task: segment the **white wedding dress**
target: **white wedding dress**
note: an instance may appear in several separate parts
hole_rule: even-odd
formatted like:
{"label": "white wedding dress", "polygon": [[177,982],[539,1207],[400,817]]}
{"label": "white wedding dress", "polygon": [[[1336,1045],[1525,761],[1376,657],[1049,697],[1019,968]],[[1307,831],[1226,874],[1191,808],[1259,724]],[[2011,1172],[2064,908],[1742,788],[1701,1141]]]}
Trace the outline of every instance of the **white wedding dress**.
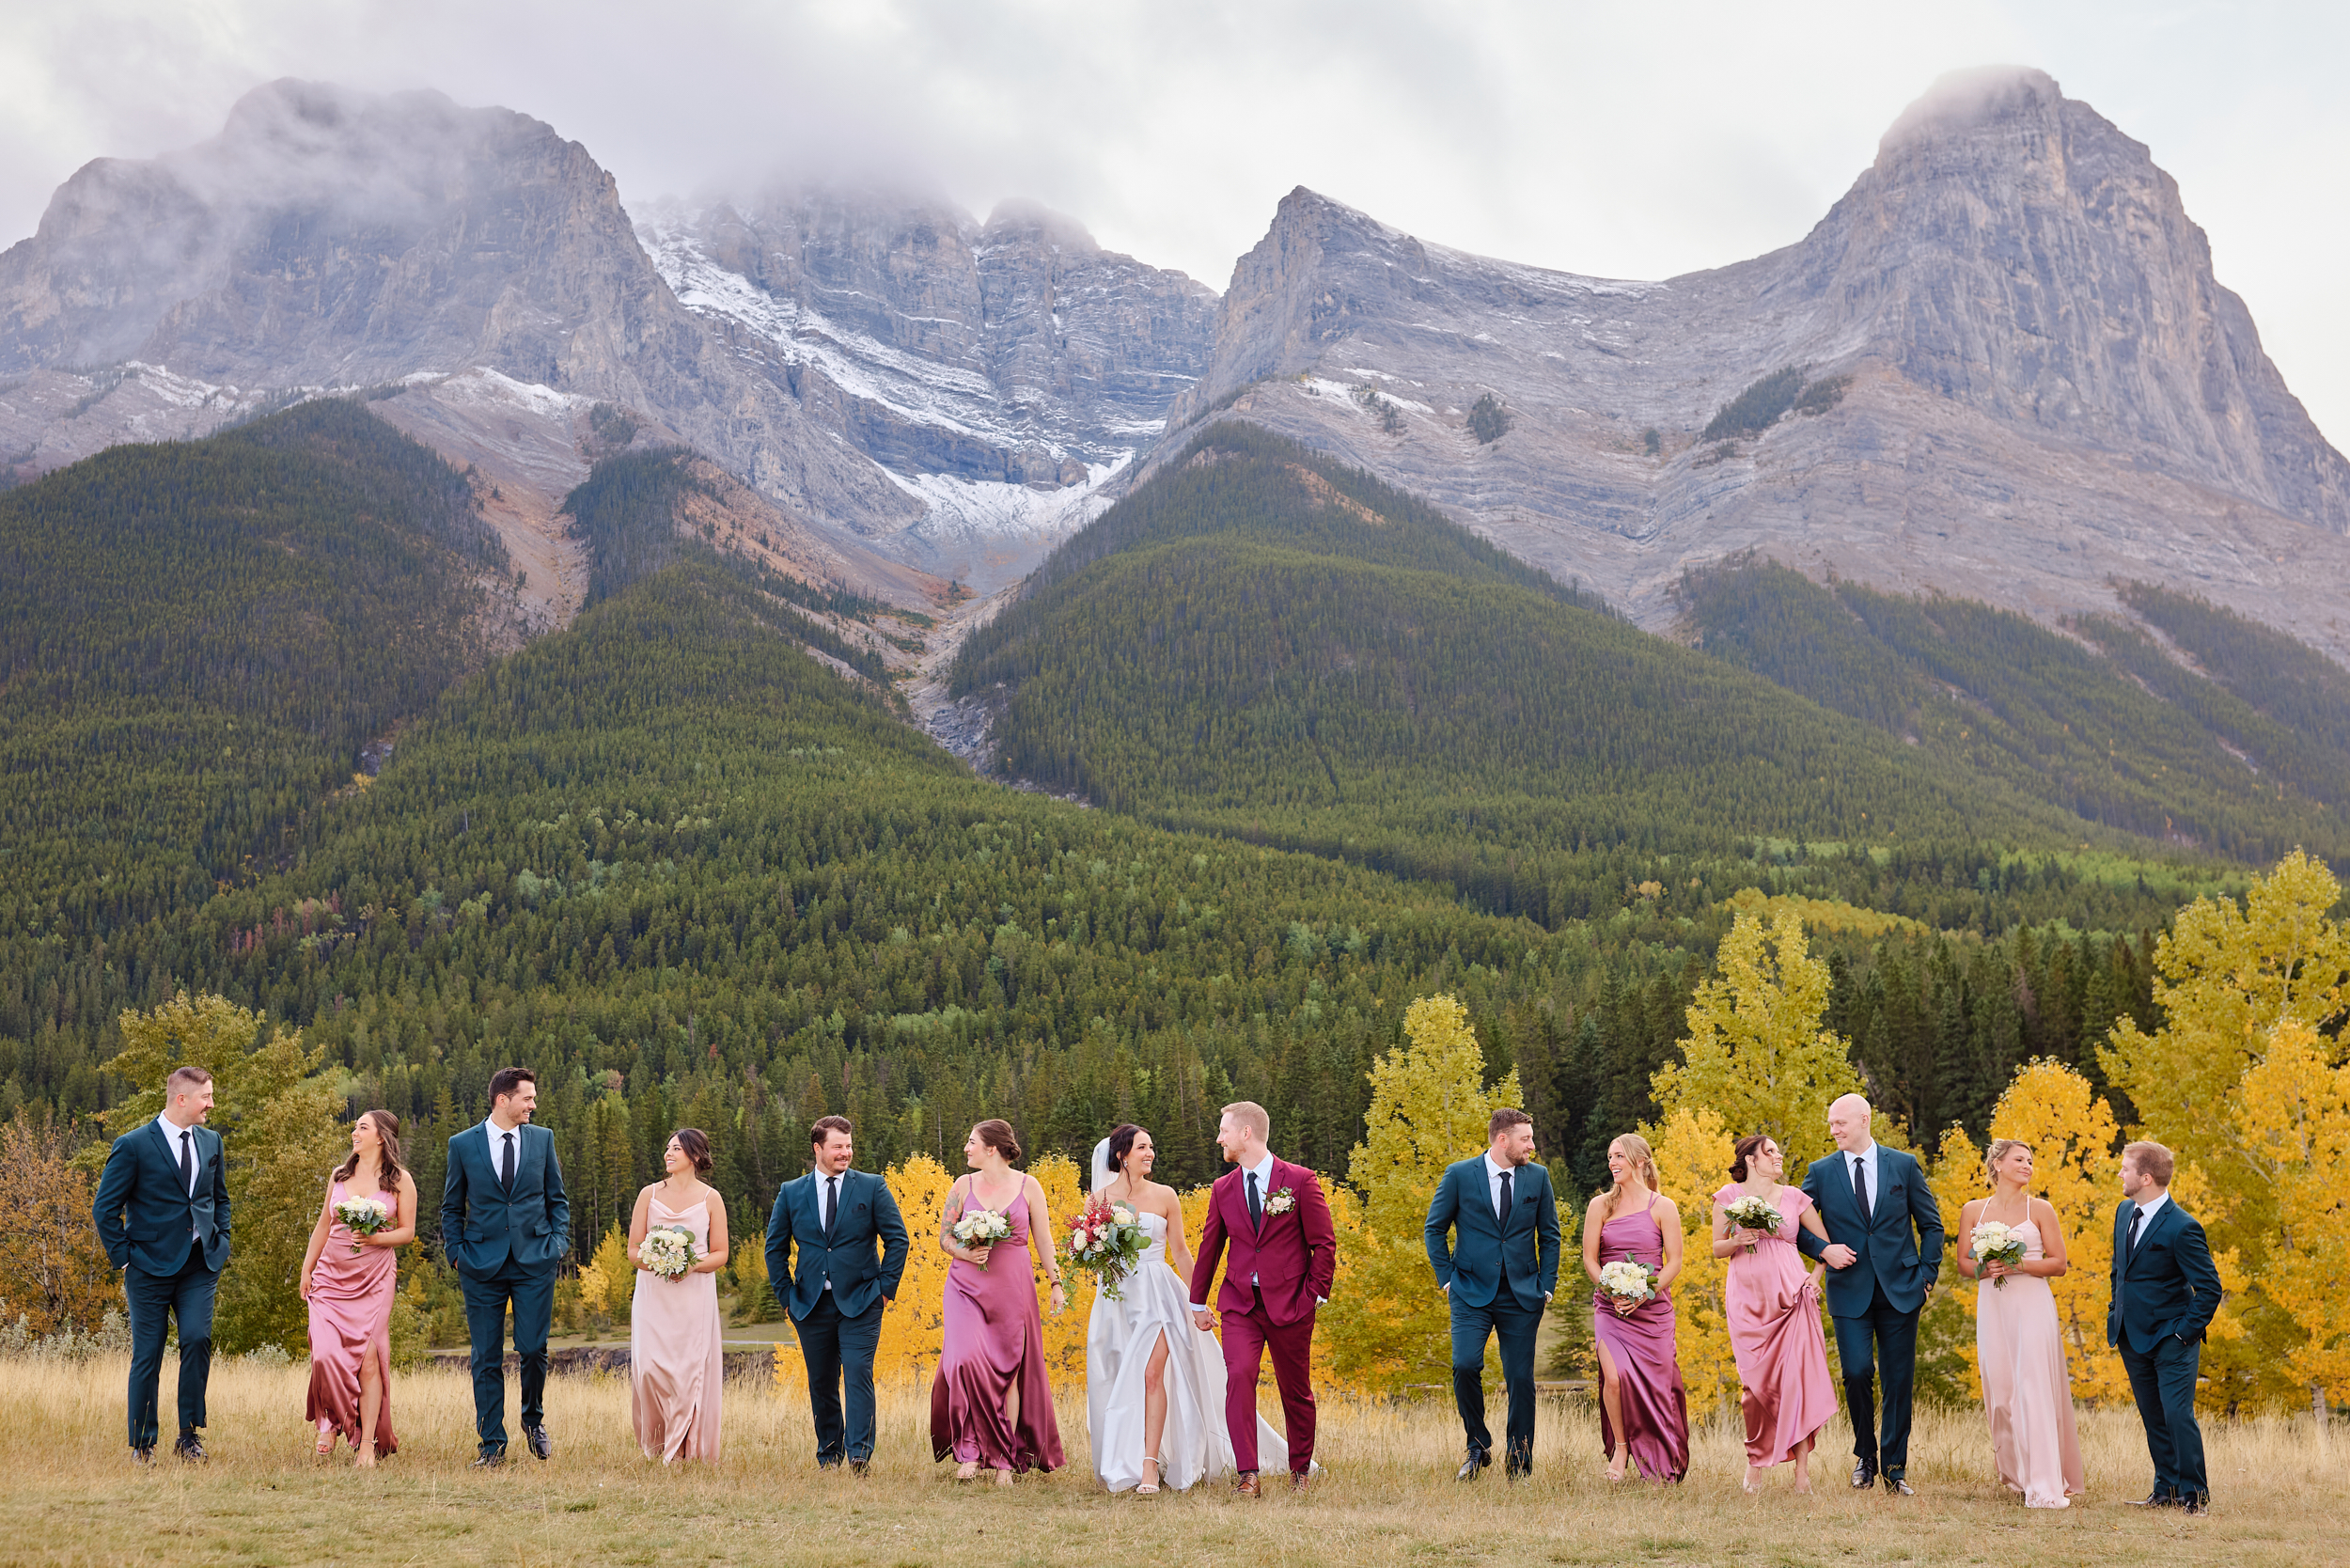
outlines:
{"label": "white wedding dress", "polygon": [[[1234,1467],[1225,1412],[1226,1374],[1219,1341],[1193,1325],[1184,1283],[1167,1263],[1166,1219],[1155,1214],[1143,1214],[1139,1219],[1152,1238],[1150,1247],[1120,1286],[1122,1300],[1097,1292],[1089,1321],[1088,1341],[1088,1419],[1094,1468],[1111,1492],[1129,1491],[1144,1479],[1145,1374],[1150,1356],[1162,1334],[1169,1346],[1164,1378],[1167,1407],[1159,1450],[1163,1486],[1179,1491]],[[1261,1415],[1258,1419],[1261,1471],[1277,1475],[1289,1469],[1285,1439]]]}

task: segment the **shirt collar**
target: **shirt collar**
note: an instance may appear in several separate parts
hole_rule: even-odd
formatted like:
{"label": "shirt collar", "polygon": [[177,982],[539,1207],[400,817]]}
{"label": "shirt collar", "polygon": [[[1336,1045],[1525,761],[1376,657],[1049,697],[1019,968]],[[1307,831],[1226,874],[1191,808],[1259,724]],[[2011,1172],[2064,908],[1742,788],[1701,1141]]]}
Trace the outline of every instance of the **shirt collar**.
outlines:
{"label": "shirt collar", "polygon": [[1490,1152],[1483,1158],[1489,1182],[1511,1172],[1514,1168],[1503,1166],[1496,1162]]}
{"label": "shirt collar", "polygon": [[1875,1164],[1879,1146],[1872,1140],[1860,1151],[1855,1152],[1847,1155],[1846,1159],[1860,1159],[1872,1167]]}
{"label": "shirt collar", "polygon": [[195,1122],[183,1127],[170,1120],[167,1112],[159,1112],[156,1121],[168,1137],[175,1139],[181,1134],[193,1130]]}
{"label": "shirt collar", "polygon": [[2169,1200],[2167,1190],[2150,1199],[2139,1200],[2136,1204],[2142,1221],[2149,1221],[2159,1209]]}
{"label": "shirt collar", "polygon": [[486,1118],[482,1127],[495,1148],[498,1139],[510,1134],[518,1134],[525,1123],[517,1123],[513,1129],[499,1128],[493,1118]]}
{"label": "shirt collar", "polygon": [[1243,1168],[1244,1172],[1253,1172],[1259,1177],[1260,1197],[1268,1196],[1271,1192],[1274,1168],[1277,1162],[1269,1150],[1259,1164]]}

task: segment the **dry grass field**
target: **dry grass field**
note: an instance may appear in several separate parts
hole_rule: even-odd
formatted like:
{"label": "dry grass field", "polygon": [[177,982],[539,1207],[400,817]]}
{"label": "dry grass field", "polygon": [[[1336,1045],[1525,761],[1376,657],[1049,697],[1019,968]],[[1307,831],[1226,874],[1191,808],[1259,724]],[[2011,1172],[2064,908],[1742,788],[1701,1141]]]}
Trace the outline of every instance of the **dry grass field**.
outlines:
{"label": "dry grass field", "polygon": [[1332,1473],[1311,1495],[1241,1502],[1222,1485],[1153,1498],[1106,1497],[1090,1483],[1081,1402],[1060,1410],[1070,1468],[1009,1489],[958,1486],[928,1458],[924,1406],[909,1392],[886,1399],[878,1463],[864,1480],[814,1469],[805,1400],[756,1382],[729,1388],[723,1465],[666,1472],[632,1448],[624,1379],[556,1378],[548,1403],[557,1457],[474,1473],[469,1385],[446,1371],[402,1374],[394,1387],[402,1451],[372,1474],[311,1457],[302,1414],[305,1370],[225,1364],[213,1375],[209,1466],[132,1468],[122,1436],[123,1364],[0,1361],[0,1563],[690,1564],[1218,1564],[1225,1568],[1375,1568],[1386,1564],[1794,1563],[2304,1564],[2341,1560],[2348,1434],[2323,1449],[2308,1419],[2211,1428],[2216,1513],[2199,1520],[2123,1506],[2149,1486],[2141,1437],[2124,1413],[2084,1418],[2090,1497],[2066,1513],[2028,1512],[1991,1479],[1980,1417],[1928,1414],[1913,1452],[1914,1501],[1849,1492],[1831,1456],[1810,1498],[1794,1497],[1784,1476],[1761,1498],[1742,1495],[1736,1435],[1717,1427],[1700,1435],[1691,1480],[1673,1490],[1605,1482],[1592,1418],[1561,1403],[1543,1408],[1533,1482],[1454,1483],[1459,1429],[1448,1407],[1325,1404],[1322,1453]]}

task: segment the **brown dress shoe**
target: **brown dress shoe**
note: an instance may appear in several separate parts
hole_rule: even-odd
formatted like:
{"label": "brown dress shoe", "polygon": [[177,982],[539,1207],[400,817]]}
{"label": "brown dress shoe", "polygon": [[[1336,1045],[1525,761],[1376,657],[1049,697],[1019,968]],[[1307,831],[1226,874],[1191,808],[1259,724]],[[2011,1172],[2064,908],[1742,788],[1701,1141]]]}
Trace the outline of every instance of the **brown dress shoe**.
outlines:
{"label": "brown dress shoe", "polygon": [[1261,1496],[1261,1489],[1256,1472],[1246,1472],[1241,1474],[1235,1484],[1234,1490],[1237,1495],[1249,1497],[1258,1497]]}
{"label": "brown dress shoe", "polygon": [[1310,1475],[1307,1472],[1292,1472],[1290,1478],[1290,1484],[1292,1491],[1303,1494],[1308,1490]]}

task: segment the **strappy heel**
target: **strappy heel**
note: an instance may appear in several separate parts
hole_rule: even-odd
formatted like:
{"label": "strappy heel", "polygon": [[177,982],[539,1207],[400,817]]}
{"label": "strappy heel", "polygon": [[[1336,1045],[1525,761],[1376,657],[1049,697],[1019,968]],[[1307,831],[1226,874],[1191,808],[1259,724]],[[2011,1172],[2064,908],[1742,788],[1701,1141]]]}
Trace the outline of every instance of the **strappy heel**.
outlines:
{"label": "strappy heel", "polygon": [[[1161,1490],[1158,1480],[1138,1482],[1134,1490],[1137,1496],[1154,1496]],[[1155,1455],[1145,1456],[1144,1464],[1153,1466],[1152,1475],[1163,1479],[1164,1469],[1162,1461]]]}

